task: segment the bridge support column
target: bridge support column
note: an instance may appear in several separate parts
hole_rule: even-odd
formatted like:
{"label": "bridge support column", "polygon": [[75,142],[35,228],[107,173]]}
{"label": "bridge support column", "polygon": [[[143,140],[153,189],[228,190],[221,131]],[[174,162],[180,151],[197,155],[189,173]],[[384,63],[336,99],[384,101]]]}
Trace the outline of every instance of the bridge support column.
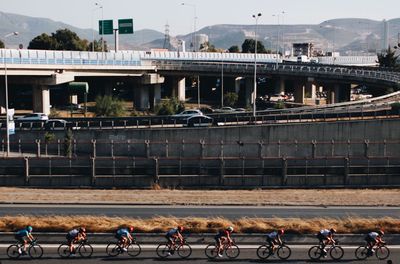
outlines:
{"label": "bridge support column", "polygon": [[155,106],[159,103],[160,103],[161,99],[161,84],[155,84],[150,87],[150,108],[153,110]]}
{"label": "bridge support column", "polygon": [[0,87],[0,114],[5,114],[6,112],[6,103],[5,90],[4,86],[2,87]]}
{"label": "bridge support column", "polygon": [[304,84],[300,81],[296,81],[294,85],[294,94],[295,102],[303,104],[304,103],[305,93],[305,88]]}
{"label": "bridge support column", "polygon": [[135,87],[134,94],[134,107],[139,110],[146,110],[153,107],[157,103],[161,100],[161,89],[160,85],[164,82],[164,78],[157,74],[149,74],[143,76],[140,83],[139,82],[138,87]]}
{"label": "bridge support column", "polygon": [[134,95],[134,105],[136,109],[141,110],[147,110],[150,108],[149,97],[149,85],[140,85],[139,87],[135,88]]}
{"label": "bridge support column", "polygon": [[254,86],[253,79],[251,78],[246,78],[245,83],[245,105],[248,106],[252,105],[253,103],[253,96]]}
{"label": "bridge support column", "polygon": [[185,101],[186,97],[185,92],[186,82],[186,78],[178,77],[177,77],[173,79],[172,84],[172,96],[178,98],[179,101]]}
{"label": "bridge support column", "polygon": [[235,80],[235,90],[236,94],[240,94],[239,93],[241,86],[241,79],[242,81],[243,77],[237,77]]}
{"label": "bridge support column", "polygon": [[276,82],[275,90],[275,94],[283,94],[281,93],[285,94],[286,92],[286,88],[285,83],[286,79],[284,77],[280,77]]}
{"label": "bridge support column", "polygon": [[40,112],[46,114],[50,114],[50,90],[48,86],[41,85],[39,86],[34,86],[33,89],[33,111],[36,112]]}

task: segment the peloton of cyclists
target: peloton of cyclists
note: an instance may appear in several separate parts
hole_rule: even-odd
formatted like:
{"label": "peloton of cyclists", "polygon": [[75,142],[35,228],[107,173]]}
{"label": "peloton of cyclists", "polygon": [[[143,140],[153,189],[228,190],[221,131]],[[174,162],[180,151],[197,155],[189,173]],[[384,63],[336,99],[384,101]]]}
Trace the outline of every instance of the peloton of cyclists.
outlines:
{"label": "peloton of cyclists", "polygon": [[75,249],[74,244],[86,239],[86,231],[85,227],[79,227],[81,228],[76,228],[69,231],[66,236],[67,242],[71,255],[74,255],[75,253]]}
{"label": "peloton of cyclists", "polygon": [[334,234],[337,232],[336,229],[332,228],[330,229],[323,229],[318,232],[317,237],[322,248],[324,252],[325,255],[327,253],[324,247],[328,244],[332,244],[335,242],[334,238]]}
{"label": "peloton of cyclists", "polygon": [[373,247],[378,244],[383,244],[385,243],[382,239],[384,232],[383,230],[380,230],[376,232],[369,232],[365,238],[366,241],[368,246],[368,250],[369,254],[373,254],[374,252]]}
{"label": "peloton of cyclists", "polygon": [[25,255],[26,254],[26,250],[28,243],[28,239],[30,242],[34,241],[34,237],[32,235],[33,228],[29,224],[29,226],[16,232],[15,237],[16,240],[22,244],[23,244],[23,249],[19,248],[21,249],[18,250],[19,254]]}
{"label": "peloton of cyclists", "polygon": [[127,251],[127,247],[132,243],[133,239],[132,235],[130,234],[133,232],[134,228],[131,226],[128,228],[121,228],[116,231],[115,238],[118,239],[118,243],[122,249],[123,251]]}
{"label": "peloton of cyclists", "polygon": [[178,227],[170,229],[166,234],[165,237],[167,240],[169,247],[169,248],[173,249],[169,252],[168,251],[168,255],[170,255],[174,253],[173,251],[174,245],[175,247],[175,241],[178,240],[182,243],[184,240],[182,234],[182,233],[184,229],[182,226],[178,226]]}
{"label": "peloton of cyclists", "polygon": [[231,237],[232,232],[233,234],[234,228],[231,226],[230,226],[223,230],[219,230],[217,234],[214,238],[216,240],[216,244],[218,249],[218,257],[222,257],[223,244],[226,243],[232,243],[233,241]]}
{"label": "peloton of cyclists", "polygon": [[280,229],[280,230],[272,232],[267,234],[267,242],[272,249],[273,249],[278,245],[282,245],[282,242],[281,237],[282,237],[284,233],[284,229]]}

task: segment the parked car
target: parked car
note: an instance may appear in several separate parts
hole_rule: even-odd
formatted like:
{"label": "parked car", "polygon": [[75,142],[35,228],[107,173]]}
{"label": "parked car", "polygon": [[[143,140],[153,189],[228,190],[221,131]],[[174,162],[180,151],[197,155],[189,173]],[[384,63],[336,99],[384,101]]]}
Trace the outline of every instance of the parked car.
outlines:
{"label": "parked car", "polygon": [[186,125],[189,127],[205,127],[212,126],[213,122],[213,118],[203,115],[196,115],[189,117],[186,121]]}
{"label": "parked car", "polygon": [[202,116],[204,115],[200,110],[194,109],[189,109],[191,110],[186,110],[178,114],[172,115],[173,119],[174,118],[186,119],[192,116],[194,116],[198,115]]}
{"label": "parked car", "polygon": [[217,113],[234,113],[235,111],[235,109],[231,107],[223,107],[219,109],[216,109],[215,112]]}
{"label": "parked car", "polygon": [[81,110],[83,109],[81,105],[73,103],[69,103],[65,105],[59,107],[60,110],[75,111]]}
{"label": "parked car", "polygon": [[32,113],[16,119],[17,121],[24,122],[42,121],[45,121],[49,119],[48,115],[47,115],[43,113]]}
{"label": "parked car", "polygon": [[47,121],[46,122],[44,126],[45,130],[63,130],[68,127],[68,122],[66,120],[58,119],[51,119]]}
{"label": "parked car", "polygon": [[246,112],[246,109],[242,108],[237,108],[233,111],[235,111],[235,113],[241,113]]}

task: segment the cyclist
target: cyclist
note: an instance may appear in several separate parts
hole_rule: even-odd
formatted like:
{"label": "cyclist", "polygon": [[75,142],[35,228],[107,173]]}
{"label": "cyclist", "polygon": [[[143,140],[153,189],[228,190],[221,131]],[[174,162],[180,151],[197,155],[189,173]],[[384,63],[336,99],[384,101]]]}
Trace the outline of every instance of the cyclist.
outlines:
{"label": "cyclist", "polygon": [[231,236],[231,235],[234,230],[235,229],[231,226],[229,226],[229,227],[223,230],[219,230],[218,234],[214,237],[216,241],[216,243],[218,250],[218,256],[221,257],[222,257],[223,244],[227,241],[228,243],[232,243],[233,242]]}
{"label": "cyclist", "polygon": [[374,252],[373,247],[378,244],[381,244],[386,243],[382,240],[383,234],[384,236],[384,231],[382,230],[380,230],[376,232],[371,232],[367,234],[367,235],[365,238],[366,241],[368,246],[368,250],[369,254],[375,253]]}
{"label": "cyclist", "polygon": [[119,242],[118,242],[123,251],[127,251],[127,247],[132,243],[133,238],[131,234],[133,232],[134,228],[131,226],[128,228],[121,228],[116,231],[115,239],[116,238],[117,238]]}
{"label": "cyclist", "polygon": [[[165,236],[168,242],[168,244],[169,248],[173,249],[174,248],[175,244],[175,242],[177,239],[182,243],[184,239],[183,238],[182,233],[184,229],[182,226],[178,226],[177,228],[173,228],[168,231]],[[171,255],[173,252],[173,250],[170,252],[168,252],[168,255]]]}
{"label": "cyclist", "polygon": [[328,244],[330,244],[335,242],[334,238],[333,238],[335,233],[337,232],[336,229],[332,228],[330,229],[322,229],[317,235],[317,237],[322,248],[325,256],[326,256],[327,251],[326,253],[325,246]]}
{"label": "cyclist", "polygon": [[269,245],[272,249],[274,249],[276,245],[282,245],[282,242],[281,237],[284,233],[284,229],[280,229],[280,230],[272,232],[268,234],[267,235],[267,241]]}
{"label": "cyclist", "polygon": [[16,232],[15,237],[15,238],[19,243],[23,244],[23,249],[22,251],[20,247],[18,251],[19,253],[20,254],[26,255],[26,250],[28,243],[28,239],[30,242],[34,241],[34,236],[33,238],[32,233],[33,229],[31,225],[27,226],[27,227]]}
{"label": "cyclist", "polygon": [[74,255],[75,253],[75,249],[74,244],[77,243],[82,240],[86,239],[86,230],[84,227],[80,227],[80,228],[73,229],[68,232],[66,236],[67,242],[71,255]]}

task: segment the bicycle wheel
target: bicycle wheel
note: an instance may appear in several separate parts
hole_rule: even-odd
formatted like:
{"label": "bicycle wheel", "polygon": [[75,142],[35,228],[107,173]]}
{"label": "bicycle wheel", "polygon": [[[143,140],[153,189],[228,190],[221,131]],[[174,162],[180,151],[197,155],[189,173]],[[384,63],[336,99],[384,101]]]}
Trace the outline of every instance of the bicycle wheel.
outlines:
{"label": "bicycle wheel", "polygon": [[334,245],[336,246],[331,247],[330,252],[331,253],[329,253],[332,259],[337,260],[341,259],[343,257],[344,253],[344,251],[342,247],[338,246]]}
{"label": "bicycle wheel", "polygon": [[280,259],[284,260],[288,259],[291,255],[291,250],[288,246],[282,245],[284,246],[280,246],[277,251],[277,255]]}
{"label": "bicycle wheel", "polygon": [[205,255],[210,259],[215,259],[218,255],[218,250],[215,244],[209,244],[205,249]]}
{"label": "bicycle wheel", "polygon": [[389,247],[388,249],[386,246],[380,246],[376,249],[375,254],[376,256],[379,260],[383,260],[389,257],[390,253]]}
{"label": "bicycle wheel", "polygon": [[192,249],[190,245],[186,243],[185,243],[183,244],[182,244],[178,247],[177,252],[180,257],[184,259],[188,258],[192,253]]}
{"label": "bicycle wheel", "polygon": [[256,252],[258,257],[261,259],[267,259],[272,253],[269,246],[265,245],[260,245],[262,246],[258,247],[257,252]]}
{"label": "bicycle wheel", "polygon": [[43,253],[43,249],[40,245],[36,244],[31,246],[30,245],[28,252],[29,256],[33,259],[37,259],[42,257]]}
{"label": "bicycle wheel", "polygon": [[225,253],[228,258],[233,259],[237,258],[239,256],[240,252],[240,250],[238,246],[236,245],[231,245],[229,246],[225,249]]}
{"label": "bicycle wheel", "polygon": [[20,247],[18,245],[14,244],[15,245],[10,245],[7,249],[7,254],[9,258],[13,259],[17,259],[22,255],[19,253],[19,249]]}
{"label": "bicycle wheel", "polygon": [[61,244],[58,248],[57,253],[58,251],[59,256],[62,258],[66,258],[70,257],[70,253],[69,246],[66,244]]}
{"label": "bicycle wheel", "polygon": [[365,246],[360,246],[356,249],[355,253],[355,257],[359,260],[365,260],[368,256],[368,248]]}
{"label": "bicycle wheel", "polygon": [[127,252],[129,256],[134,257],[138,256],[141,252],[141,246],[139,244],[133,243],[135,244],[130,244],[127,249]]}
{"label": "bicycle wheel", "polygon": [[89,244],[83,244],[79,246],[78,251],[80,256],[84,258],[90,258],[92,256],[93,252],[93,247]]}
{"label": "bicycle wheel", "polygon": [[106,250],[106,252],[109,256],[114,257],[120,254],[120,249],[118,245],[115,243],[111,242],[107,245]]}
{"label": "bicycle wheel", "polygon": [[318,260],[322,257],[323,253],[323,251],[321,247],[317,246],[314,246],[310,248],[308,252],[308,256],[309,256],[311,260]]}
{"label": "bicycle wheel", "polygon": [[161,244],[157,247],[156,251],[157,255],[161,258],[166,258],[171,255],[170,248],[168,244]]}

